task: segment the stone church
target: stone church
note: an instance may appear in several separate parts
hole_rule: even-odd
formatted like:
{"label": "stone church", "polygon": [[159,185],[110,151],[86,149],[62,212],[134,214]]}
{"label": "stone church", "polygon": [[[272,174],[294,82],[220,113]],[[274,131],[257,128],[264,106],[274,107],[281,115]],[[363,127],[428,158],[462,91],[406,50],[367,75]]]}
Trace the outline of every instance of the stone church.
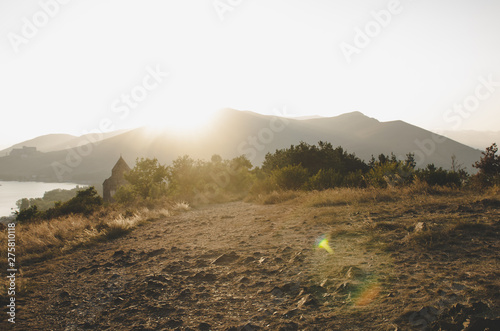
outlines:
{"label": "stone church", "polygon": [[124,176],[125,173],[131,170],[131,169],[120,155],[120,158],[112,169],[112,175],[107,179],[103,182],[103,198],[104,202],[114,202],[113,197],[116,192],[118,188],[128,183]]}

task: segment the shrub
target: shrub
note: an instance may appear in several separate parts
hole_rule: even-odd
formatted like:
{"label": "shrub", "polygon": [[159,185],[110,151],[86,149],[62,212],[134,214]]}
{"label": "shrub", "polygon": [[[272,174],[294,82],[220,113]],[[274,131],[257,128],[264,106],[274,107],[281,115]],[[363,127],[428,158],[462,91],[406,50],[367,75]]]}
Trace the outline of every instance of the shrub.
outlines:
{"label": "shrub", "polygon": [[498,149],[497,144],[493,143],[490,147],[486,148],[486,150],[482,153],[482,157],[472,166],[480,170],[479,171],[474,178],[474,183],[478,186],[488,187],[496,185],[500,185],[500,156],[497,155]]}
{"label": "shrub", "polygon": [[428,185],[449,186],[453,186],[460,187],[462,181],[460,173],[452,171],[445,170],[441,167],[437,169],[433,164],[429,164],[426,169],[416,171],[416,177],[420,180],[427,183]]}
{"label": "shrub", "polygon": [[337,171],[333,169],[320,169],[315,175],[310,178],[308,184],[308,188],[314,190],[324,190],[328,189],[342,186],[344,182],[343,176]]}
{"label": "shrub", "polygon": [[[166,188],[167,168],[159,163],[157,159],[140,158],[136,160],[136,164],[134,168],[124,175],[125,179],[129,182],[131,186],[129,190],[134,192],[139,196],[145,199],[148,198],[158,198],[166,193]],[[122,193],[127,196],[122,198],[131,198],[131,191],[128,194]]]}
{"label": "shrub", "polygon": [[409,184],[413,181],[413,175],[414,171],[412,167],[398,160],[393,159],[391,160],[386,160],[382,163],[375,164],[369,172],[364,176],[366,185],[378,188],[394,187]]}
{"label": "shrub", "polygon": [[94,187],[92,186],[84,190],[78,191],[75,197],[63,203],[60,202],[56,202],[54,207],[50,208],[46,211],[39,211],[36,205],[28,208],[17,213],[16,221],[23,222],[45,219],[50,219],[61,216],[72,214],[79,214],[88,215],[94,212],[103,204],[103,200],[98,194]]}
{"label": "shrub", "polygon": [[278,187],[283,190],[297,190],[303,188],[309,178],[308,171],[300,165],[289,165],[282,168],[272,171],[271,175],[275,182]]}
{"label": "shrub", "polygon": [[123,204],[129,204],[133,202],[138,198],[138,194],[137,193],[132,185],[126,185],[122,186],[118,189],[113,197],[116,202]]}

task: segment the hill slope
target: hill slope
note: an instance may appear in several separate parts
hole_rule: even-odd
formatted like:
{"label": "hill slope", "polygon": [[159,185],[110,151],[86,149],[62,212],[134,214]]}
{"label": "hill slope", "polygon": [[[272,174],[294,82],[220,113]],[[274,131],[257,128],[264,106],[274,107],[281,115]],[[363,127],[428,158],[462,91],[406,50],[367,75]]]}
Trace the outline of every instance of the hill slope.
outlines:
{"label": "hill slope", "polygon": [[[260,205],[238,202],[209,206],[184,213],[150,221],[119,239],[86,245],[37,263],[23,263],[24,286],[19,295],[20,312],[18,322],[23,330],[38,329],[78,330],[82,329],[145,330],[181,329],[202,330],[421,330],[497,330],[500,324],[498,266],[500,200],[495,198],[461,194],[447,195],[410,194],[382,191],[345,189],[304,195],[279,205]],[[326,234],[329,239],[330,253],[314,244]]]}
{"label": "hill slope", "polygon": [[168,164],[179,156],[188,155],[194,158],[208,159],[214,154],[218,154],[225,158],[231,158],[244,154],[249,158],[253,165],[260,165],[266,154],[302,141],[313,144],[321,140],[330,142],[335,146],[341,146],[349,152],[353,152],[362,159],[367,160],[373,155],[394,153],[402,159],[408,152],[415,152],[419,165],[424,166],[430,163],[449,168],[451,164],[451,156],[456,155],[459,162],[472,171],[471,164],[480,158],[480,151],[454,141],[401,121],[381,122],[357,112],[341,115],[336,117],[299,120],[226,109],[220,112],[209,127],[194,134],[182,134],[166,131],[154,132],[144,128],[135,129],[103,140],[95,145],[82,146],[72,149],[38,154],[28,158],[0,157],[0,179],[9,180],[29,179],[51,181],[68,181],[86,183],[100,183],[109,176],[112,167],[121,154],[131,167],[137,157],[157,157],[160,162]]}

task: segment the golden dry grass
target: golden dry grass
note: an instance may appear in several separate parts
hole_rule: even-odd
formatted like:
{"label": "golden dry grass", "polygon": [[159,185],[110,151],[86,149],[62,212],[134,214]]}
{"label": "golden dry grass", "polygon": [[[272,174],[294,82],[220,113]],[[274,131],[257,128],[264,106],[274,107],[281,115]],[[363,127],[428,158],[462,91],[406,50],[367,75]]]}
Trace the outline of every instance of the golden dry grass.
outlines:
{"label": "golden dry grass", "polygon": [[[189,205],[184,202],[171,203],[161,202],[156,204],[157,208],[150,208],[134,206],[125,209],[115,206],[109,207],[105,210],[97,212],[90,216],[73,215],[27,224],[16,224],[16,251],[18,256],[22,256],[22,260],[24,264],[34,261],[46,259],[81,246],[91,245],[98,242],[117,238],[128,233],[138,226],[144,223],[169,216],[173,213],[186,211],[190,209]],[[5,232],[0,238],[0,247],[7,247]],[[0,267],[4,267],[5,261],[0,261]]]}

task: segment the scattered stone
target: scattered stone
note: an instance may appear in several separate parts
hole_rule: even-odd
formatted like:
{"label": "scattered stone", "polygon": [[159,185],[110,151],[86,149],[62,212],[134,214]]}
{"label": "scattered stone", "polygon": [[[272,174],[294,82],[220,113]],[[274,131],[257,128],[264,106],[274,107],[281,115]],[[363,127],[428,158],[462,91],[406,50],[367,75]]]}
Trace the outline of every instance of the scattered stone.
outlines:
{"label": "scattered stone", "polygon": [[231,253],[221,255],[211,262],[212,264],[221,265],[228,265],[233,263],[240,258],[235,252],[231,252]]}
{"label": "scattered stone", "polygon": [[235,329],[237,331],[250,331],[258,330],[262,329],[258,326],[250,323],[247,323],[246,325],[240,326]]}
{"label": "scattered stone", "polygon": [[113,255],[112,256],[112,257],[116,257],[124,255],[124,251],[122,250],[118,250],[116,251],[115,251]]}
{"label": "scattered stone", "polygon": [[165,252],[166,250],[165,248],[161,248],[159,249],[153,250],[147,253],[148,258],[149,257],[153,257],[161,254]]}
{"label": "scattered stone", "polygon": [[245,258],[243,262],[246,264],[250,263],[255,261],[255,259],[256,258],[249,256]]}
{"label": "scattered stone", "polygon": [[178,299],[183,299],[190,298],[192,294],[191,290],[187,289],[185,289],[181,291],[177,298]]}
{"label": "scattered stone", "polygon": [[276,297],[280,298],[284,296],[284,292],[278,287],[274,287],[270,292],[271,295]]}
{"label": "scattered stone", "polygon": [[170,319],[170,320],[166,322],[163,326],[165,327],[172,328],[180,327],[183,324],[183,320],[179,319]]}
{"label": "scattered stone", "polygon": [[59,297],[65,299],[63,298],[67,298],[71,295],[66,291],[64,290],[59,293]]}
{"label": "scattered stone", "polygon": [[247,277],[244,276],[242,277],[238,280],[238,283],[247,284],[251,283],[250,282],[250,279]]}
{"label": "scattered stone", "polygon": [[160,289],[164,287],[164,284],[158,281],[152,280],[148,280],[147,283],[147,288],[150,289]]}
{"label": "scattered stone", "polygon": [[453,289],[461,291],[461,290],[465,289],[465,286],[461,284],[457,283],[453,283],[452,286]]}
{"label": "scattered stone", "polygon": [[309,294],[307,294],[301,298],[298,303],[297,306],[298,309],[301,309],[314,306],[317,306],[318,304],[317,300],[311,295]]}
{"label": "scattered stone", "polygon": [[212,282],[216,280],[217,280],[217,276],[215,274],[211,273],[207,273],[203,271],[200,271],[193,276],[189,277],[189,279],[194,280],[206,282]]}
{"label": "scattered stone", "polygon": [[414,232],[417,233],[427,230],[428,228],[425,222],[417,222],[414,229]]}
{"label": "scattered stone", "polygon": [[278,330],[281,331],[297,331],[299,327],[300,326],[296,323],[294,322],[291,322],[284,324],[280,326]]}
{"label": "scattered stone", "polygon": [[211,330],[211,325],[207,323],[200,323],[198,326],[198,330],[204,331],[208,331]]}

